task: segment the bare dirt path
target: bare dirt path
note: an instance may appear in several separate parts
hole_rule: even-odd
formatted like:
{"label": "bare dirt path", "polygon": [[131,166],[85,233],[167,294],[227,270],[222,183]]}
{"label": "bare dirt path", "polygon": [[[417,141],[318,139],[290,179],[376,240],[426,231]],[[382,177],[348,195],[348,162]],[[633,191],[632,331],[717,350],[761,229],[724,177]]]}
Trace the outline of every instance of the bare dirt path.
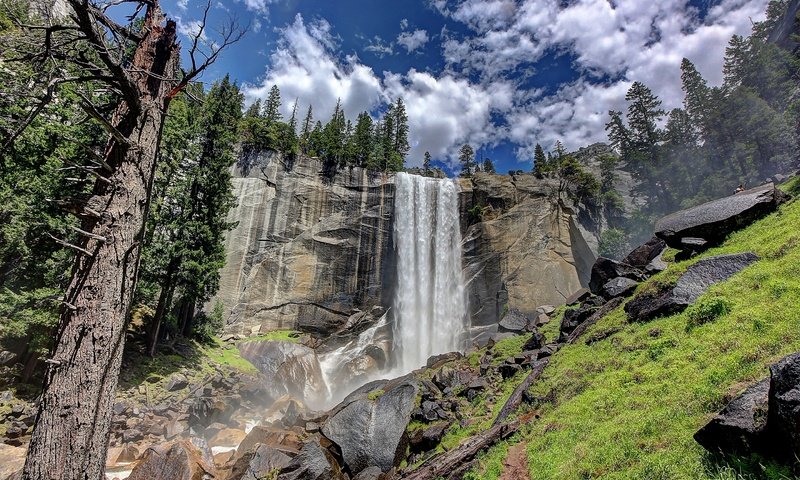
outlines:
{"label": "bare dirt path", "polygon": [[528,463],[526,449],[527,443],[521,442],[509,448],[507,457],[504,463],[504,470],[499,480],[531,480],[528,471]]}

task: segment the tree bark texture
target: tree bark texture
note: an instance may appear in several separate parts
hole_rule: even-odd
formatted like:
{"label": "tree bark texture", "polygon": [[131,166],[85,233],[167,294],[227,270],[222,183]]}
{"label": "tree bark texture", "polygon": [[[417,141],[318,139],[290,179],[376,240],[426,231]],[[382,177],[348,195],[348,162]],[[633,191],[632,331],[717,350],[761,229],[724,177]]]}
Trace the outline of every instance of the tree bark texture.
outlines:
{"label": "tree bark texture", "polygon": [[[83,229],[105,239],[86,238],[82,245],[92,256],[78,255],[60,320],[55,347],[49,360],[35,425],[23,474],[24,480],[99,480],[103,478],[113,407],[124,345],[126,324],[137,279],[141,244],[154,175],[158,144],[173,82],[179,60],[179,53],[174,22],[166,22],[156,3],[152,3],[146,12],[143,38],[137,45],[132,64],[125,74],[135,86],[137,98],[126,92],[112,119],[113,125],[129,142],[110,139],[106,152],[106,161],[113,171],[109,173],[110,184],[99,183],[94,192],[103,206],[99,218],[84,222]],[[77,21],[90,19],[90,15],[78,0],[71,0]]]}

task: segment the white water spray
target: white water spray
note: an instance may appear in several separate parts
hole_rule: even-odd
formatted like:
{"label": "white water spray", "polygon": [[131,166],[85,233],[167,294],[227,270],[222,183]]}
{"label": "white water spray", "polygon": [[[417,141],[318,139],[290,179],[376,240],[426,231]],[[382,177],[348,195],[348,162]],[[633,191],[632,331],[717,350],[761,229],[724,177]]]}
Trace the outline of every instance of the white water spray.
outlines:
{"label": "white water spray", "polygon": [[397,282],[394,303],[394,355],[397,369],[407,372],[422,366],[431,355],[465,349],[468,331],[467,303],[461,261],[462,250],[459,217],[458,185],[453,181],[434,179],[399,172],[395,178],[394,241],[397,258]]}

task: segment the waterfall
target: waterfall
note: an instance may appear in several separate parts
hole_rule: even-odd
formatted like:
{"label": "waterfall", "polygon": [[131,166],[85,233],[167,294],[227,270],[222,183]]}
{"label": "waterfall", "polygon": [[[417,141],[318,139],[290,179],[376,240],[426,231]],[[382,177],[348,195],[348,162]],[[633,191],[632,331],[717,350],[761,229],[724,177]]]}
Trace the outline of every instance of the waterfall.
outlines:
{"label": "waterfall", "polygon": [[453,181],[428,178],[399,172],[395,177],[394,237],[397,265],[397,280],[394,303],[393,346],[396,368],[405,372],[418,368],[432,355],[465,349],[468,332],[468,321],[466,297],[461,260],[462,251],[459,216],[458,185]]}

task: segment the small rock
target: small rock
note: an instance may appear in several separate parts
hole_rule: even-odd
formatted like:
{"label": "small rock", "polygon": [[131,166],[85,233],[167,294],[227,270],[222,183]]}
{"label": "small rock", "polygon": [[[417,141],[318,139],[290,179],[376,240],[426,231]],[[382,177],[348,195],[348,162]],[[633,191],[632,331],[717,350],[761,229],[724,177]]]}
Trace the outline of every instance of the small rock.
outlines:
{"label": "small rock", "polygon": [[551,305],[545,305],[537,307],[536,311],[541,314],[550,315],[552,315],[555,311],[555,306]]}
{"label": "small rock", "polygon": [[177,373],[170,376],[167,381],[166,386],[166,390],[170,392],[181,390],[187,387],[189,383],[188,379],[183,374]]}
{"label": "small rock", "polygon": [[604,297],[609,299],[619,297],[626,297],[633,293],[633,292],[639,284],[639,282],[623,277],[618,277],[611,280],[602,286],[602,293]]}
{"label": "small rock", "polygon": [[537,316],[536,323],[535,323],[537,327],[540,327],[545,325],[551,321],[551,319],[549,315],[544,313],[542,313]]}
{"label": "small rock", "polygon": [[565,304],[569,306],[570,305],[574,305],[583,301],[587,299],[591,296],[591,292],[585,288],[581,288],[565,299]]}
{"label": "small rock", "polygon": [[499,326],[506,331],[519,332],[525,330],[529,323],[529,319],[516,309],[509,309],[508,311],[499,322]]}

